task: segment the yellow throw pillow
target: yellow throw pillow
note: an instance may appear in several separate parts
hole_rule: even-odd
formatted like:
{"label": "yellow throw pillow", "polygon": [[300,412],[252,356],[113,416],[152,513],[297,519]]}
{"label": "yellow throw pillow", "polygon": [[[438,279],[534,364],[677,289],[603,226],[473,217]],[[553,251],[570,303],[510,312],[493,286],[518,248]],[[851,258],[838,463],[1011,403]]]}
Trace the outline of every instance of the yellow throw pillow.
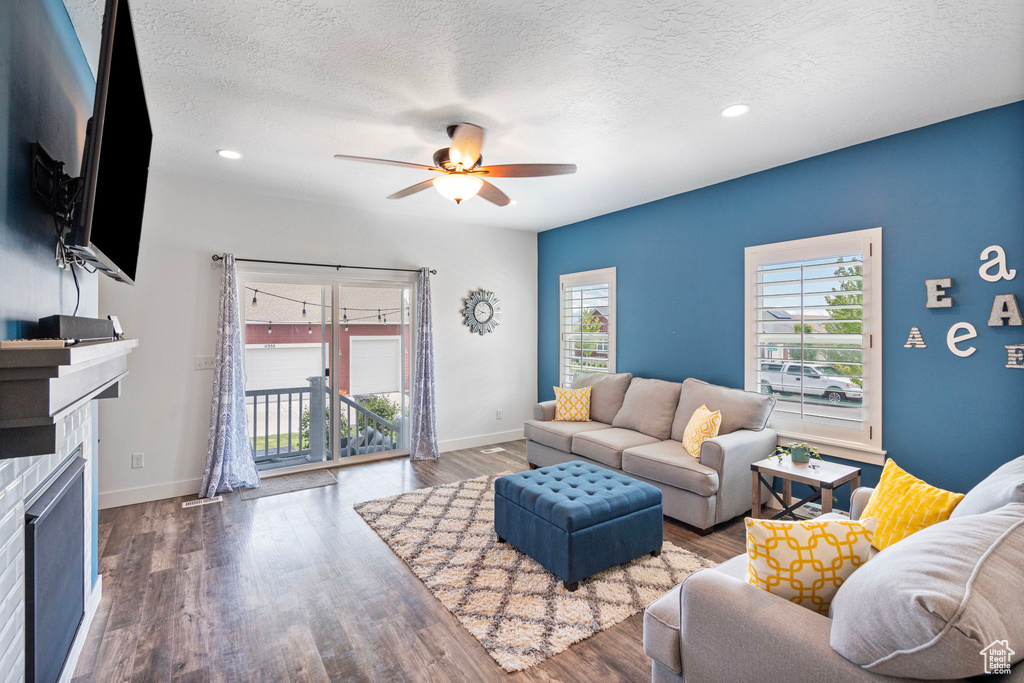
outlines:
{"label": "yellow throw pillow", "polygon": [[682,442],[688,453],[695,458],[699,458],[702,445],[705,440],[718,436],[721,424],[721,415],[720,411],[711,412],[706,405],[701,405],[692,415],[684,431]]}
{"label": "yellow throw pillow", "polygon": [[873,517],[878,518],[878,528],[872,545],[881,550],[922,529],[947,519],[965,495],[936,488],[902,470],[890,458],[885,464],[879,481],[861,515],[862,518]]}
{"label": "yellow throw pillow", "polygon": [[745,518],[748,556],[747,582],[773,594],[822,614],[827,614],[833,598],[845,580],[859,567],[868,561],[876,520],[766,520]]}
{"label": "yellow throw pillow", "polygon": [[580,389],[567,389],[555,386],[554,388],[556,399],[555,421],[591,421],[590,412],[591,386],[587,386]]}

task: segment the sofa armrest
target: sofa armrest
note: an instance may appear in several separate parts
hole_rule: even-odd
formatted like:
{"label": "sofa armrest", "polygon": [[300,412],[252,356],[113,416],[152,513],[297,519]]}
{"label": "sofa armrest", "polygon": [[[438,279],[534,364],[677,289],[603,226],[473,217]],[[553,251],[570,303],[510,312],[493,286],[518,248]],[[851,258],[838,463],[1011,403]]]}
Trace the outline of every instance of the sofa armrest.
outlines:
{"label": "sofa armrest", "polygon": [[770,429],[755,431],[745,429],[708,439],[702,444],[699,461],[703,465],[713,468],[719,473],[719,489],[716,495],[715,523],[719,523],[733,518],[751,509],[751,464],[769,457],[775,449],[777,442],[777,433]]}
{"label": "sofa armrest", "polygon": [[684,680],[706,683],[745,681],[817,681],[828,683],[896,680],[869,673],[841,656],[830,647],[830,620],[826,617],[717,570],[707,569],[695,572],[683,582],[680,592],[680,651]]}
{"label": "sofa armrest", "polygon": [[870,487],[859,487],[852,493],[851,500],[850,518],[855,520],[859,519],[874,489]]}
{"label": "sofa armrest", "polygon": [[534,412],[534,419],[542,421],[551,421],[554,419],[556,410],[555,411],[556,401],[554,400],[549,400],[535,404],[533,414]]}

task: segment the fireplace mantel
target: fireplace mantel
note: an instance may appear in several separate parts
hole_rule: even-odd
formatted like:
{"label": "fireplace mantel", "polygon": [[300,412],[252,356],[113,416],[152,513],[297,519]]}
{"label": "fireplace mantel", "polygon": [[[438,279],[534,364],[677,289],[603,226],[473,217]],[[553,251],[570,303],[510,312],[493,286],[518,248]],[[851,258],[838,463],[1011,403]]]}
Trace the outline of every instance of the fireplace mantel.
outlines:
{"label": "fireplace mantel", "polygon": [[120,392],[119,382],[127,373],[127,356],[139,343],[135,339],[83,343],[60,349],[16,349],[0,350],[0,458],[21,457],[54,453],[64,438],[65,418],[84,403],[96,398],[116,398]]}

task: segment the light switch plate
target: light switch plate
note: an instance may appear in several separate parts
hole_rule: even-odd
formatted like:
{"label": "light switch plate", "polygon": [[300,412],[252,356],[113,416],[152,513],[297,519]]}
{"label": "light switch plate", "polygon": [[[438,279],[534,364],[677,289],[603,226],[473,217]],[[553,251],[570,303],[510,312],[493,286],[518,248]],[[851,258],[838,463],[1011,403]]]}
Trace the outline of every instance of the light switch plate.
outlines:
{"label": "light switch plate", "polygon": [[215,365],[215,358],[211,356],[199,357],[198,356],[194,358],[194,370],[203,370],[214,369]]}

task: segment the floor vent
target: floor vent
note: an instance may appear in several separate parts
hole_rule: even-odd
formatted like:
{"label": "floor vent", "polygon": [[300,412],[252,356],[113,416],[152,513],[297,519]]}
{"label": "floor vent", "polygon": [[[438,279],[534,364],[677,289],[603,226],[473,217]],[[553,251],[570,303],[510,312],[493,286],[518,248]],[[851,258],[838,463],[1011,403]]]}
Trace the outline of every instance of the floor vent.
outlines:
{"label": "floor vent", "polygon": [[212,498],[206,498],[182,502],[182,508],[188,508],[206,505],[210,504],[219,503],[224,499],[219,495]]}
{"label": "floor vent", "polygon": [[503,452],[507,449],[500,447],[496,447],[492,448],[486,449],[481,450],[481,453],[486,454],[492,454],[498,452]]}

